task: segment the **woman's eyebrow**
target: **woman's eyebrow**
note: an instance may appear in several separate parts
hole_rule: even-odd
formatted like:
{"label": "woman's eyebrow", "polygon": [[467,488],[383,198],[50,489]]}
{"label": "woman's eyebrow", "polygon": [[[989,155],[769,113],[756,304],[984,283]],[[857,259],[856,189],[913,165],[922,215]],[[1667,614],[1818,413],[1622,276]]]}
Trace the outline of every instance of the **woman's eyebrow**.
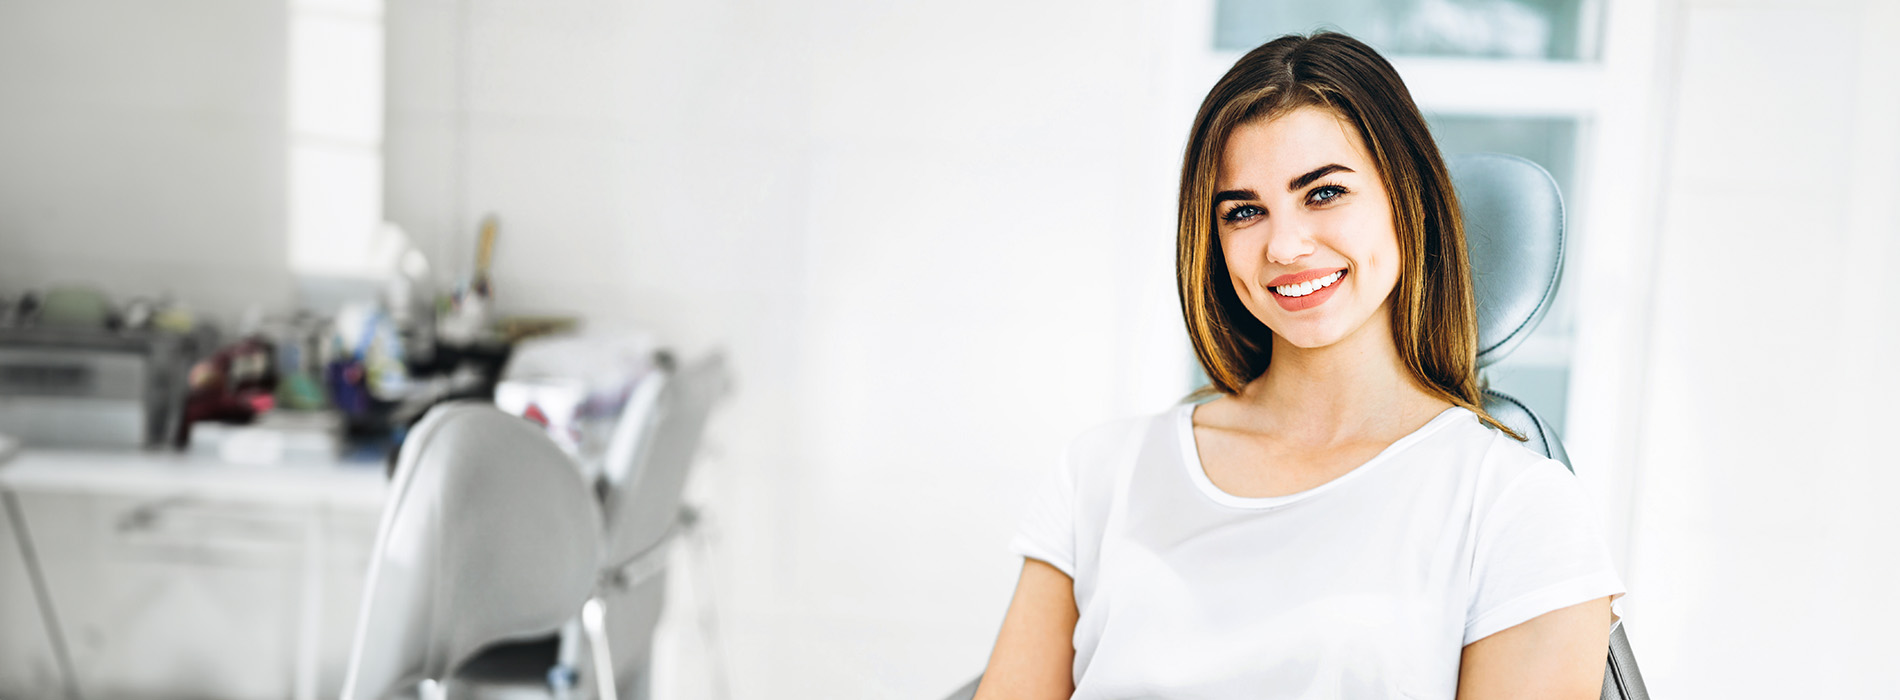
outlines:
{"label": "woman's eyebrow", "polygon": [[1213,197],[1212,205],[1217,206],[1226,201],[1235,200],[1254,200],[1259,198],[1255,191],[1248,189],[1239,189],[1237,190],[1228,190],[1220,192]]}
{"label": "woman's eyebrow", "polygon": [[1355,171],[1343,165],[1335,163],[1323,166],[1313,170],[1290,181],[1287,188],[1289,192],[1297,190],[1328,174],[1341,171],[1350,173]]}

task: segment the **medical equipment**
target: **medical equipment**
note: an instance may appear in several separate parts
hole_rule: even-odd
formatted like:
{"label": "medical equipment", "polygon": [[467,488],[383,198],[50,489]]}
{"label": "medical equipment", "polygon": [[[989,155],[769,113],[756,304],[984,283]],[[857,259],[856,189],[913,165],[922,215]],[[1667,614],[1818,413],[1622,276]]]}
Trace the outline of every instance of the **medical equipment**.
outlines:
{"label": "medical equipment", "polygon": [[163,442],[176,430],[183,404],[185,385],[183,368],[189,349],[187,339],[169,332],[44,327],[0,328],[0,433],[8,433],[30,447],[136,448]]}

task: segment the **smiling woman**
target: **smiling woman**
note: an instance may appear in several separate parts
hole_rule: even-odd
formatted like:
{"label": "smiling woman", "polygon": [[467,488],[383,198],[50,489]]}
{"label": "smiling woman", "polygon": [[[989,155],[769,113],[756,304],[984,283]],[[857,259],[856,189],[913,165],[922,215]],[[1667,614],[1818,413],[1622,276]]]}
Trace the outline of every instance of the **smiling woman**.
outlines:
{"label": "smiling woman", "polygon": [[[1264,372],[1273,347],[1264,305],[1247,302],[1266,293],[1255,286],[1278,280],[1250,280],[1227,266],[1229,256],[1245,267],[1261,258],[1231,255],[1237,247],[1262,244],[1264,226],[1247,226],[1277,211],[1274,227],[1322,225],[1329,236],[1351,230],[1359,240],[1353,245],[1391,245],[1392,252],[1367,261],[1381,277],[1357,280],[1359,312],[1384,307],[1390,290],[1391,333],[1407,369],[1443,400],[1473,411],[1489,425],[1509,431],[1483,413],[1476,378],[1476,324],[1463,233],[1449,175],[1422,116],[1392,66],[1365,45],[1342,34],[1320,34],[1301,43],[1274,41],[1247,55],[1212,89],[1195,121],[1182,172],[1177,249],[1178,284],[1189,333],[1211,384],[1207,392],[1233,393]],[[1276,207],[1266,207],[1275,187],[1265,183],[1257,190],[1233,184],[1265,179],[1268,164],[1290,169]],[[1330,313],[1331,326],[1304,331],[1316,322],[1300,319],[1301,339],[1310,332],[1333,333],[1328,342],[1339,339],[1346,316],[1363,322],[1369,313]],[[1300,252],[1283,249],[1309,239],[1281,236],[1281,256]],[[1337,206],[1353,199],[1365,200],[1360,207]],[[1432,329],[1433,343],[1423,343],[1424,329]],[[1229,233],[1251,228],[1255,235]]]}
{"label": "smiling woman", "polygon": [[[1274,120],[1244,124],[1229,139],[1220,174],[1221,192],[1215,197],[1223,260],[1232,259],[1228,282],[1245,311],[1279,329],[1288,342],[1304,348],[1328,345],[1359,329],[1384,303],[1385,293],[1397,281],[1400,256],[1385,192],[1357,137],[1330,111],[1306,106]],[[1302,162],[1327,163],[1291,177],[1270,170],[1276,166],[1303,169]],[[1342,286],[1348,294],[1325,312],[1302,313],[1333,299]],[[1277,267],[1296,270],[1267,279],[1266,272]],[[1286,181],[1283,193],[1274,185]]]}
{"label": "smiling woman", "polygon": [[1483,410],[1476,374],[1477,321],[1459,209],[1443,160],[1405,86],[1384,58],[1345,34],[1282,37],[1247,54],[1212,89],[1195,120],[1183,166],[1178,214],[1177,280],[1189,336],[1211,384],[1195,395],[1213,400],[1107,424],[1075,439],[1023,522],[1011,549],[1025,557],[1023,572],[977,698],[1273,697],[1278,698],[1595,698],[1600,686],[1614,598],[1624,591],[1579,483],[1561,464],[1533,452]]}

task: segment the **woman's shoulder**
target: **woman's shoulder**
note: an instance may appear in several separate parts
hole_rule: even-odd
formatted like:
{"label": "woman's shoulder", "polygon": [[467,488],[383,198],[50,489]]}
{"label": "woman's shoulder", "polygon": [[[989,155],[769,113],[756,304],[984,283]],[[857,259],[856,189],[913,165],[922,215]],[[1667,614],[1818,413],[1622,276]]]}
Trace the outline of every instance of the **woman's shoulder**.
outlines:
{"label": "woman's shoulder", "polygon": [[1478,472],[1478,482],[1491,498],[1496,498],[1515,488],[1524,488],[1526,484],[1539,483],[1553,486],[1559,482],[1573,482],[1576,478],[1564,464],[1539,452],[1530,445],[1484,423],[1474,414],[1458,428],[1471,457],[1469,465]]}

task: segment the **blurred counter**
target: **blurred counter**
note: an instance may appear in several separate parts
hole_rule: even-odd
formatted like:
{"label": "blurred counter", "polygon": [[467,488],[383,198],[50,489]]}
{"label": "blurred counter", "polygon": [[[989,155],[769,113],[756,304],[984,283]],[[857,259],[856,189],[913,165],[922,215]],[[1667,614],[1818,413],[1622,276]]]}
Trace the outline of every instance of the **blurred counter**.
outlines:
{"label": "blurred counter", "polygon": [[76,492],[148,496],[158,494],[181,498],[215,500],[238,500],[257,505],[315,506],[379,510],[387,487],[386,464],[381,461],[334,461],[327,463],[258,466],[232,463],[212,455],[163,451],[126,451],[17,448],[9,461],[0,450],[0,488],[23,492]]}
{"label": "blurred counter", "polygon": [[21,448],[0,437],[0,493],[7,511],[0,519],[0,697],[182,697],[248,699],[332,697],[339,691],[386,486],[383,462],[331,462],[272,466],[237,465],[198,453]]}

